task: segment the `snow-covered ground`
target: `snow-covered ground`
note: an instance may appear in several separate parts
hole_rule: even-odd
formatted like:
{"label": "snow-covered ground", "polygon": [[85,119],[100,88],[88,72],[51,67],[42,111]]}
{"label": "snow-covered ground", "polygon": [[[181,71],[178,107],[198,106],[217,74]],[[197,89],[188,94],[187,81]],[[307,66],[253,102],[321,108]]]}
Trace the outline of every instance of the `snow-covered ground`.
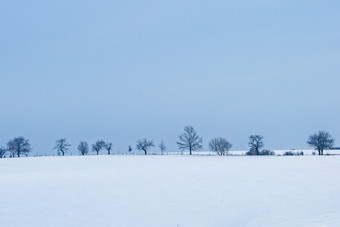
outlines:
{"label": "snow-covered ground", "polygon": [[258,157],[236,156],[223,157],[211,156],[116,156],[41,157],[5,159],[0,159],[0,226],[115,226],[179,227],[222,226],[340,226],[340,156],[276,156]]}

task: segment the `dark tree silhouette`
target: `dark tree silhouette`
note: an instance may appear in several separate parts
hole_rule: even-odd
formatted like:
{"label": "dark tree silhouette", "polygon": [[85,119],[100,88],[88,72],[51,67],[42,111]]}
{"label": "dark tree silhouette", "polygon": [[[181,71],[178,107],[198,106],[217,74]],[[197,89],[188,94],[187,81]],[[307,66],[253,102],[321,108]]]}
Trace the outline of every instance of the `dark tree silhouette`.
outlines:
{"label": "dark tree silhouette", "polygon": [[228,142],[225,138],[219,137],[211,140],[209,144],[209,148],[213,151],[217,152],[218,155],[222,156],[226,154],[227,155],[228,155],[228,151],[231,149],[232,145],[232,144]]}
{"label": "dark tree silhouette", "polygon": [[249,138],[249,142],[248,144],[250,148],[250,152],[249,150],[248,154],[255,155],[260,155],[260,152],[264,145],[263,140],[263,136],[257,135],[251,135]]}
{"label": "dark tree silhouette", "polygon": [[53,149],[56,149],[58,153],[58,155],[62,154],[63,157],[68,150],[71,145],[68,143],[67,142],[65,138],[62,138],[57,140],[56,139],[55,146]]}
{"label": "dark tree silhouette", "polygon": [[0,158],[3,158],[5,154],[7,151],[7,149],[2,146],[0,148]]}
{"label": "dark tree silhouette", "polygon": [[25,154],[27,155],[31,150],[31,146],[28,140],[23,137],[17,137],[11,140],[7,143],[7,149],[12,155],[12,157],[15,157],[16,154],[19,158],[21,156],[19,155]]}
{"label": "dark tree silhouette", "polygon": [[167,148],[164,142],[162,141],[161,141],[158,147],[159,147],[161,151],[161,155],[165,154],[164,153],[167,149]]}
{"label": "dark tree silhouette", "polygon": [[87,155],[89,152],[89,146],[87,142],[85,141],[81,141],[78,146],[78,149],[81,155]]}
{"label": "dark tree silhouette", "polygon": [[110,143],[105,143],[104,146],[104,147],[107,151],[109,156],[111,154],[112,146],[114,144]]}
{"label": "dark tree silhouette", "polygon": [[202,145],[203,141],[202,137],[199,137],[196,132],[192,126],[187,126],[184,128],[184,132],[178,136],[179,140],[177,143],[179,149],[182,150],[189,150],[189,154],[192,155],[192,151],[198,150],[202,148]]}
{"label": "dark tree silhouette", "polygon": [[147,154],[147,152],[150,148],[155,146],[153,140],[148,140],[145,138],[143,139],[139,139],[136,143],[136,149],[140,151],[144,151],[145,153],[146,156]]}
{"label": "dark tree silhouette", "polygon": [[307,144],[308,144],[315,148],[314,149],[318,150],[319,155],[323,155],[323,151],[326,149],[331,149],[334,143],[334,140],[328,132],[323,131],[319,131],[319,132],[312,135],[308,138]]}
{"label": "dark tree silhouette", "polygon": [[105,142],[103,140],[99,140],[94,144],[92,146],[92,151],[95,151],[97,155],[99,155],[99,151],[103,149],[105,145]]}

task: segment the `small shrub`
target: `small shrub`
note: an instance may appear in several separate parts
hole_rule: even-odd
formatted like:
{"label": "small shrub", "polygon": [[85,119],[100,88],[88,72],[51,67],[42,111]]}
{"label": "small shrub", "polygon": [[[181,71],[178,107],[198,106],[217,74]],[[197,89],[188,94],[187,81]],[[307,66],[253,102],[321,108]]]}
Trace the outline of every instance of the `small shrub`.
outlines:
{"label": "small shrub", "polygon": [[293,152],[291,151],[286,151],[286,153],[285,151],[283,155],[286,156],[292,156],[297,155]]}
{"label": "small shrub", "polygon": [[301,151],[301,152],[286,151],[286,153],[285,151],[283,155],[286,156],[303,156],[304,154],[305,153]]}
{"label": "small shrub", "polygon": [[[260,150],[258,155],[275,155],[275,152],[274,152],[270,150],[265,149],[261,151]],[[250,151],[249,151],[245,154],[248,155],[256,155],[252,150]]]}
{"label": "small shrub", "polygon": [[246,153],[247,156],[255,155],[252,151],[249,151],[247,152]]}
{"label": "small shrub", "polygon": [[275,152],[274,152],[270,150],[264,149],[266,150],[261,150],[263,151],[259,152],[259,155],[275,155]]}

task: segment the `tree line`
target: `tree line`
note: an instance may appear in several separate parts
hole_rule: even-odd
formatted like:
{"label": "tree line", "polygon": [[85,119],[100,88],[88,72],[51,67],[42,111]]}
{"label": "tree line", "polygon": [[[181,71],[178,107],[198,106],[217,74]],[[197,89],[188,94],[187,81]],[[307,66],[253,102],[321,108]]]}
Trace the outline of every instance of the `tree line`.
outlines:
{"label": "tree line", "polygon": [[[178,137],[177,145],[179,150],[183,151],[188,150],[191,156],[193,151],[200,151],[203,147],[203,140],[192,126],[185,126],[183,132]],[[32,151],[32,147],[29,141],[23,137],[17,137],[7,142],[6,147],[2,146],[0,148],[0,158],[4,157],[6,153],[9,153],[9,157],[16,157],[27,156]],[[325,150],[333,148],[334,140],[328,132],[320,131],[313,134],[307,139],[307,144],[311,146],[316,150],[317,150],[319,155],[323,155]],[[98,155],[104,149],[109,156],[111,154],[113,147],[113,143],[102,140],[99,140],[90,146],[86,141],[81,141],[77,148],[80,155],[88,155],[91,151]],[[245,155],[274,155],[275,153],[270,150],[264,149],[264,137],[260,135],[251,135],[249,138],[249,150]],[[215,137],[209,143],[209,149],[220,156],[228,155],[229,150],[232,148],[232,144],[225,138],[221,137]],[[156,146],[153,140],[144,138],[136,140],[136,150],[143,152],[146,156],[151,148]],[[71,146],[64,137],[55,141],[55,145],[52,149],[57,150],[58,154],[64,156],[68,151]],[[158,146],[162,155],[168,149],[162,140],[158,145]],[[127,152],[131,153],[133,149],[130,145]],[[291,153],[287,154],[288,155],[292,155]]]}

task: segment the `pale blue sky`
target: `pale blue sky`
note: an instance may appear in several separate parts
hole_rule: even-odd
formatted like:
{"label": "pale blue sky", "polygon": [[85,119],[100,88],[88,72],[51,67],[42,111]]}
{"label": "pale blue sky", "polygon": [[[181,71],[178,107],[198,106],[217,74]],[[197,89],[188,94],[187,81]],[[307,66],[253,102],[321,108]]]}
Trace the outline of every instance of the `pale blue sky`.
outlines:
{"label": "pale blue sky", "polygon": [[247,149],[248,135],[253,134],[264,135],[266,148],[274,149],[307,148],[306,139],[312,133],[320,129],[329,131],[336,139],[340,139],[340,28],[340,1],[287,0],[283,1],[266,0],[258,1],[102,1],[73,1],[3,0],[0,4],[0,105],[0,144],[4,145],[11,138],[22,135],[31,140],[35,153],[50,153],[56,138],[65,137],[72,143],[72,153],[76,153],[76,146],[81,139],[93,144],[98,138],[113,142],[115,151],[126,151],[129,144],[134,147],[138,138],[148,137],[158,143],[163,139],[171,151],[177,150],[175,141],[185,125],[192,125],[204,139],[204,149],[212,137],[224,136],[234,144],[234,149]]}

